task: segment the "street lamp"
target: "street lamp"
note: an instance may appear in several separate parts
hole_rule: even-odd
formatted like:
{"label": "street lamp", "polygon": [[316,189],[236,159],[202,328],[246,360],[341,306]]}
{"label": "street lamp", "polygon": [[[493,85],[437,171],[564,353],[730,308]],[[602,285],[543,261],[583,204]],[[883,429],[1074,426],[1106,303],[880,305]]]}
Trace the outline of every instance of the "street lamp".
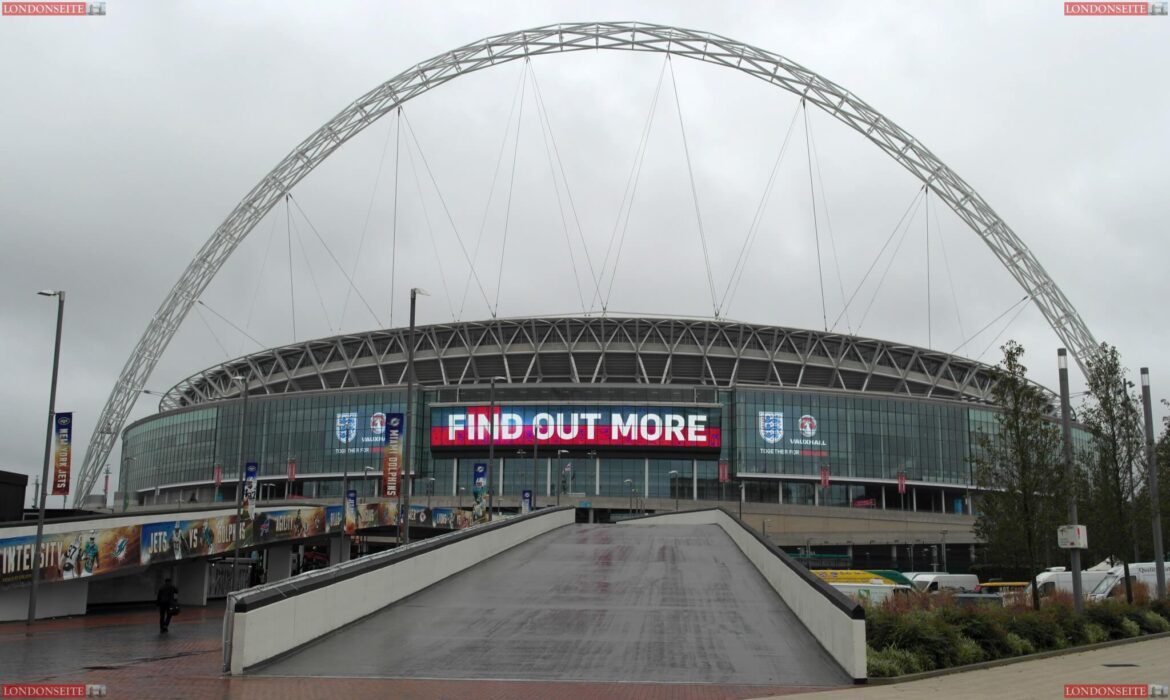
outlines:
{"label": "street lamp", "polygon": [[430,510],[431,508],[433,492],[436,479],[433,477],[428,477],[423,480],[427,483],[427,509]]}
{"label": "street lamp", "polygon": [[743,513],[743,505],[745,498],[745,489],[746,483],[740,480],[739,486],[740,490],[739,509],[739,517],[742,521]]}
{"label": "street lamp", "polygon": [[371,472],[376,471],[374,467],[370,466],[366,466],[362,469],[364,470],[363,481],[363,493],[366,489],[367,478]]}
{"label": "street lamp", "polygon": [[677,488],[676,482],[676,478],[679,476],[679,472],[676,470],[671,470],[669,474],[671,482],[672,491],[673,491],[676,498],[676,513],[679,509],[679,494]]}
{"label": "street lamp", "polygon": [[415,379],[414,362],[416,299],[418,295],[429,296],[428,292],[420,288],[411,288],[410,293],[409,333],[407,348],[407,415],[404,438],[403,439],[405,484],[399,485],[399,516],[402,520],[402,535],[400,539],[402,544],[410,544],[410,528],[409,513],[413,470],[413,457],[411,445],[411,437],[414,431],[413,419],[414,405],[413,396]]}
{"label": "street lamp", "polygon": [[246,415],[248,394],[245,377],[241,375],[235,375],[231,378],[240,383],[241,403],[240,416],[238,426],[237,453],[239,460],[238,482],[236,492],[237,507],[234,530],[232,576],[230,590],[234,590],[238,579],[239,553],[241,534],[242,506],[245,467],[244,448],[245,414]]}
{"label": "street lamp", "polygon": [[497,380],[507,381],[507,377],[497,376],[490,377],[489,390],[489,450],[486,481],[486,488],[488,501],[487,514],[488,521],[492,521],[492,512],[494,492],[492,481],[492,476],[494,465],[494,449],[496,425],[495,410],[495,385]]}
{"label": "street lamp", "polygon": [[633,510],[633,496],[634,492],[633,487],[633,479],[626,479],[622,483],[630,485],[629,498],[629,510],[632,514]]}
{"label": "street lamp", "polygon": [[457,490],[458,496],[458,508],[462,510],[462,501],[463,495],[466,491],[466,487],[459,486]]}
{"label": "street lamp", "polygon": [[[568,469],[571,469],[571,465],[568,467],[561,465],[558,483],[557,498],[556,502],[558,507],[560,506],[560,498],[562,491],[565,491],[565,480]],[[560,456],[569,454],[569,451],[564,449],[558,449],[557,452],[558,461],[560,461],[562,457]]]}
{"label": "street lamp", "polygon": [[38,520],[35,540],[33,564],[29,601],[27,625],[31,626],[35,620],[37,588],[40,575],[42,543],[52,441],[55,418],[55,401],[57,385],[65,292],[60,290],[42,290],[36,294],[50,297],[57,296],[58,302],[55,341],[52,368],[47,428],[42,475],[37,487],[40,493],[38,509]]}

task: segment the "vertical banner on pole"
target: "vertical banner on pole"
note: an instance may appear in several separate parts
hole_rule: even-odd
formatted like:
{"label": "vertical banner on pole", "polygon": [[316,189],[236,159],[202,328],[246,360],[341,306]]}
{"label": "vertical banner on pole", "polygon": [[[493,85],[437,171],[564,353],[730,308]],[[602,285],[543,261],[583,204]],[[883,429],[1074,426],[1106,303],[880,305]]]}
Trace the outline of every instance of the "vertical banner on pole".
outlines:
{"label": "vertical banner on pole", "polygon": [[53,495],[67,495],[70,489],[71,455],[72,412],[55,413],[54,427],[55,437],[54,471],[53,475],[52,490]]}
{"label": "vertical banner on pole", "polygon": [[898,491],[899,494],[904,495],[906,492],[906,476],[905,472],[899,472],[897,477]]}
{"label": "vertical banner on pole", "polygon": [[222,482],[222,465],[216,464],[213,469],[213,474],[214,484],[217,489],[221,486]]}
{"label": "vertical banner on pole", "polygon": [[248,462],[246,465],[243,498],[243,512],[247,514],[247,517],[250,521],[255,516],[255,503],[257,491],[257,480],[258,464],[254,462]]}
{"label": "vertical banner on pole", "polygon": [[346,492],[344,530],[347,535],[353,535],[356,531],[358,515],[357,514],[357,493],[355,489],[351,489]]}
{"label": "vertical banner on pole", "polygon": [[399,487],[402,464],[402,448],[404,421],[402,413],[388,413],[386,419],[386,423],[384,431],[384,440],[382,465],[383,473],[383,496],[389,498],[398,498]]}
{"label": "vertical banner on pole", "polygon": [[287,463],[287,480],[291,482],[295,482],[296,478],[296,474],[297,464],[296,459],[290,458]]}
{"label": "vertical banner on pole", "polygon": [[718,464],[718,479],[721,484],[729,482],[729,464],[727,460],[720,460]]}
{"label": "vertical banner on pole", "polygon": [[526,489],[522,491],[522,514],[526,514],[533,511],[533,493],[531,489]]}
{"label": "vertical banner on pole", "polygon": [[487,474],[488,464],[481,462],[476,462],[473,467],[473,481],[472,492],[474,500],[474,504],[472,514],[472,523],[487,522],[487,505],[485,496],[486,492]]}
{"label": "vertical banner on pole", "polygon": [[822,488],[828,488],[830,484],[830,471],[828,467],[822,467],[820,470],[820,476],[821,484]]}

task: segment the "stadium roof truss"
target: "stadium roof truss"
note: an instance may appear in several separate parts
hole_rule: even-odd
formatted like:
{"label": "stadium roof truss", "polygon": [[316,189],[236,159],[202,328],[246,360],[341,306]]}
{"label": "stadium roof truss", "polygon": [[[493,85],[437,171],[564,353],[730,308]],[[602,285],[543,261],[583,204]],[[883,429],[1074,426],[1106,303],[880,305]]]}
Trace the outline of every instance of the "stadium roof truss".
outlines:
{"label": "stadium roof truss", "polygon": [[910,134],[843,87],[782,56],[715,34],[659,25],[625,22],[559,24],[496,35],[443,53],[410,68],[360,97],[299,144],[250,190],[197,253],[157,311],[129,357],[101,413],[77,479],[77,493],[83,497],[92,491],[120,430],[158,360],[196,300],[233,251],[280,199],[340,146],[407,101],[464,74],[534,56],[596,50],[622,50],[676,56],[734,69],[797,95],[863,135],[937,194],[985,243],[1026,292],[1083,369],[1098,345],[1075,309],[1018,236],[971,187]]}
{"label": "stadium roof truss", "polygon": [[[649,318],[569,317],[512,319],[430,325],[415,330],[415,369],[420,385],[477,385],[501,375],[514,384],[539,383],[685,385],[835,390],[990,403],[993,380],[988,366],[943,353],[853,336],[724,321]],[[249,395],[274,395],[313,391],[373,388],[406,384],[408,329],[391,329],[313,340],[263,351],[210,368],[179,383],[164,395],[159,408],[168,410],[239,397],[242,385],[233,377],[244,376]]]}

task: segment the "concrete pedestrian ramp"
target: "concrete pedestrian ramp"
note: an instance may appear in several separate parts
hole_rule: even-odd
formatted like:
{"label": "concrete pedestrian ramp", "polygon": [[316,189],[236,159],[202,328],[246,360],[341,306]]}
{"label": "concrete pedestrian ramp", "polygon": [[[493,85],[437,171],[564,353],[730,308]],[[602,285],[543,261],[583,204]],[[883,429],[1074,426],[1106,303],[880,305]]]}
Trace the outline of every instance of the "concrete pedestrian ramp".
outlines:
{"label": "concrete pedestrian ramp", "polygon": [[[484,679],[690,683],[722,683],[824,687],[849,684],[857,680],[855,662],[841,663],[782,599],[775,585],[720,523],[658,524],[650,517],[639,526],[570,524],[550,529],[317,640],[248,670],[253,675],[326,677]],[[858,623],[846,599],[830,601],[839,615]],[[864,677],[864,624],[861,620],[861,669]],[[827,599],[824,590],[809,591],[819,599]],[[738,526],[724,511],[714,511]]]}

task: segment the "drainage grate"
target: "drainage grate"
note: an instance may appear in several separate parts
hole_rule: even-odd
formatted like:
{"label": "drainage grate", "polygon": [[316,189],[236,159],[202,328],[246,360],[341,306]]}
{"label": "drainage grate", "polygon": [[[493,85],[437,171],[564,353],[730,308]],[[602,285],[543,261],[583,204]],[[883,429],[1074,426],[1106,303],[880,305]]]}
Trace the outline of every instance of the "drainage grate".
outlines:
{"label": "drainage grate", "polygon": [[1114,668],[1125,667],[1138,667],[1140,664],[1130,663],[1105,663],[1101,666],[1106,667]]}

